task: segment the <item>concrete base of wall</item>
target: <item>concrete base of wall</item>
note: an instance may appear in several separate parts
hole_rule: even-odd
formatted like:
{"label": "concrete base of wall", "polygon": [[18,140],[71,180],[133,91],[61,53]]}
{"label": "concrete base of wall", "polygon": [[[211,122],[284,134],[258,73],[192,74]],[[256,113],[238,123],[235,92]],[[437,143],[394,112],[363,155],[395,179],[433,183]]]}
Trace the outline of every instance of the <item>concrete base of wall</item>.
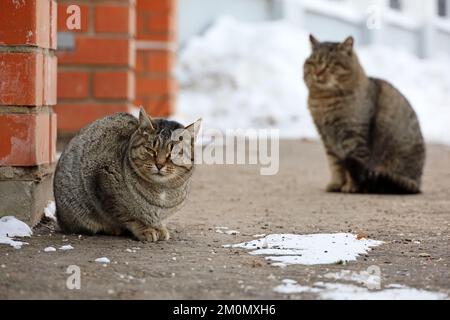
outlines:
{"label": "concrete base of wall", "polygon": [[27,223],[32,227],[39,223],[44,213],[44,209],[48,204],[48,202],[53,200],[53,177],[54,165],[48,165],[29,168],[23,167],[0,167],[0,192],[1,196],[0,207],[0,216],[7,216],[11,215]]}

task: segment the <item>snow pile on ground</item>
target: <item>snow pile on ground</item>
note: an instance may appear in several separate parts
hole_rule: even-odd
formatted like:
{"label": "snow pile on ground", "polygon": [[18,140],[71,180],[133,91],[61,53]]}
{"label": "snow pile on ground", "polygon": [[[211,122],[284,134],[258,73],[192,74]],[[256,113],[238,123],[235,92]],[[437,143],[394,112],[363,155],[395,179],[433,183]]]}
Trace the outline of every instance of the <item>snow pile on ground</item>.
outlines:
{"label": "snow pile on ground", "polygon": [[266,259],[275,262],[273,265],[282,267],[295,264],[307,265],[328,264],[344,263],[348,261],[355,261],[357,257],[363,254],[367,254],[373,247],[381,245],[384,242],[364,238],[358,239],[358,236],[348,233],[337,233],[335,234],[315,234],[305,235],[283,234],[275,234],[269,235],[263,238],[233,245],[226,245],[223,247],[241,248],[251,250],[250,254],[255,255],[267,255]]}
{"label": "snow pile on ground", "polygon": [[47,206],[48,207],[44,208],[44,215],[48,218],[55,221],[57,220],[56,215],[56,206],[54,201],[50,201]]}
{"label": "snow pile on ground", "polygon": [[[227,129],[268,128],[280,129],[281,137],[295,137],[314,138],[318,137],[306,105],[307,97],[307,90],[303,82],[303,63],[310,53],[310,47],[307,32],[285,21],[265,22],[254,24],[239,22],[232,18],[223,17],[201,37],[193,38],[181,53],[176,73],[181,89],[178,101],[176,119],[187,123],[202,116],[204,129],[213,128],[223,130]],[[360,59],[368,74],[387,79],[400,89],[412,103],[420,118],[425,136],[429,142],[450,143],[450,134],[447,126],[450,121],[450,57],[446,56],[433,60],[421,60],[408,53],[403,53],[393,49],[381,47],[357,48]]]}
{"label": "snow pile on ground", "polygon": [[20,249],[23,244],[28,244],[25,242],[19,241],[12,239],[19,237],[29,237],[32,235],[32,231],[28,225],[12,216],[5,216],[0,219],[0,244],[8,244],[17,249]]}
{"label": "snow pile on ground", "polygon": [[282,284],[274,288],[274,291],[283,294],[308,293],[317,294],[321,299],[330,300],[442,300],[447,299],[447,295],[443,293],[427,291],[396,284],[387,286],[385,289],[379,290],[370,290],[366,288],[350,284],[338,283],[316,282],[312,287],[300,285],[297,281],[290,279],[284,279]]}

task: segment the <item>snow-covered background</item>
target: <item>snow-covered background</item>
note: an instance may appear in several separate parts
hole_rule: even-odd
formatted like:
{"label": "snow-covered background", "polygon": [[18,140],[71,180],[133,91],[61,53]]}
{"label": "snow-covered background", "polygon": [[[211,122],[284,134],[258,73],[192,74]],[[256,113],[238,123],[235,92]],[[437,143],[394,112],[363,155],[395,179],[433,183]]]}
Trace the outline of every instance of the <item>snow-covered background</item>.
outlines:
{"label": "snow-covered background", "polygon": [[[176,74],[181,89],[179,94],[175,118],[186,123],[202,116],[204,129],[212,128],[224,130],[228,129],[267,128],[279,129],[282,137],[289,138],[318,138],[306,105],[307,97],[307,90],[303,82],[303,63],[310,53],[308,33],[297,26],[283,20],[279,21],[252,23],[244,23],[230,17],[222,17],[201,36],[193,37],[180,54]],[[357,47],[359,58],[368,75],[383,78],[394,84],[411,102],[419,117],[426,140],[431,143],[441,143],[450,144],[450,56],[443,54],[431,60],[420,59],[408,52],[381,46]]]}

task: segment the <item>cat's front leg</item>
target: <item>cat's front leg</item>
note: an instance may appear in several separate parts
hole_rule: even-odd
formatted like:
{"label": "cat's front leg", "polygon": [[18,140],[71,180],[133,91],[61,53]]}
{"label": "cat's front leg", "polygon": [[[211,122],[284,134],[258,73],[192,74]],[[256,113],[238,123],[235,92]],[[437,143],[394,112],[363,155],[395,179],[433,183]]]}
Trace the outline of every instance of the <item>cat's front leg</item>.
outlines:
{"label": "cat's front leg", "polygon": [[342,192],[351,193],[361,192],[361,186],[367,185],[367,178],[370,171],[371,161],[371,157],[370,150],[365,141],[357,136],[354,138],[350,138],[344,141],[342,145],[345,154],[342,162],[346,172],[346,183],[343,188]]}
{"label": "cat's front leg", "polygon": [[358,193],[360,192],[360,188],[356,181],[355,181],[351,175],[347,170],[345,173],[345,184],[342,186],[341,191],[341,192],[346,193]]}
{"label": "cat's front leg", "polygon": [[345,170],[339,162],[339,160],[334,156],[330,154],[328,154],[328,160],[331,173],[331,180],[327,186],[326,189],[327,192],[341,192],[342,187],[346,184]]}
{"label": "cat's front leg", "polygon": [[126,223],[126,224],[129,231],[139,240],[145,242],[155,242],[161,240],[170,240],[170,234],[166,227],[162,224],[157,226],[151,225],[147,225],[139,221],[130,221]]}

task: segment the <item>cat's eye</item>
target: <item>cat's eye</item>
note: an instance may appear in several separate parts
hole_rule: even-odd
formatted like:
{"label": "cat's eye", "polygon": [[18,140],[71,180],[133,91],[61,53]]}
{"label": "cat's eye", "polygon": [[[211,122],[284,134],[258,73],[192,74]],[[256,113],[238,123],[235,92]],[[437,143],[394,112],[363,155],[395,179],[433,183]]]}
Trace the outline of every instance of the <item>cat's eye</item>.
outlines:
{"label": "cat's eye", "polygon": [[333,65],[333,67],[337,68],[338,69],[344,69],[346,68],[343,64],[339,62],[335,62]]}
{"label": "cat's eye", "polygon": [[145,148],[146,152],[152,156],[156,156],[156,154],[157,154],[155,150],[148,146],[143,147]]}

